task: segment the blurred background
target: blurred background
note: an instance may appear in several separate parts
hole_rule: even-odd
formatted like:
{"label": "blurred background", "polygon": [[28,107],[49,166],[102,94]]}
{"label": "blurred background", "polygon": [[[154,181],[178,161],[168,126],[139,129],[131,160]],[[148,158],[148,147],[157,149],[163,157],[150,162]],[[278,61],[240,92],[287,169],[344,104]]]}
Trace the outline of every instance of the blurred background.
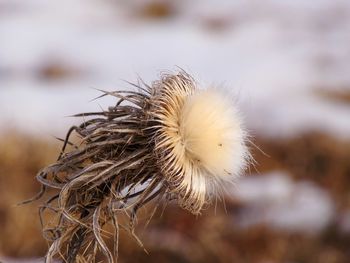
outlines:
{"label": "blurred background", "polygon": [[202,262],[317,263],[350,262],[350,1],[346,0],[264,0],[212,0],[65,0],[57,1],[35,0],[0,0],[0,262],[41,262],[48,246],[41,235],[37,209],[39,202],[18,208],[17,203],[34,195],[40,188],[34,178],[38,170],[56,159],[61,144],[54,137],[63,137],[71,124],[82,122],[67,115],[105,108],[114,101],[109,98],[91,101],[100,94],[96,89],[113,90],[131,88],[124,80],[135,82],[139,76],[148,83],[158,78],[160,72],[176,71],[180,67],[192,74],[203,87],[215,85],[230,89],[236,99],[254,143],[251,150],[257,162],[227,195],[225,205],[220,203],[204,211],[202,216],[195,217],[175,206],[168,206],[162,216],[156,216],[146,228],[140,227],[137,232],[149,252],[148,256],[126,232],[121,238],[119,262]]}

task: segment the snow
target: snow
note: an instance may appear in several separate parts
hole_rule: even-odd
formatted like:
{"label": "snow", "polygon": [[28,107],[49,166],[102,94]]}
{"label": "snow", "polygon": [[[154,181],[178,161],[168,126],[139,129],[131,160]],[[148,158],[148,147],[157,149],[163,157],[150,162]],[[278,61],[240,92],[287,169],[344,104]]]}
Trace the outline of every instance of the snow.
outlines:
{"label": "snow", "polygon": [[[135,80],[138,74],[147,81],[157,78],[159,71],[176,69],[176,65],[188,70],[204,85],[223,85],[239,96],[239,103],[246,118],[248,128],[255,134],[270,136],[292,136],[299,132],[317,129],[339,136],[350,137],[350,107],[333,103],[315,95],[315,88],[337,89],[350,87],[350,48],[348,44],[350,39],[350,2],[345,0],[287,1],[224,1],[178,2],[182,13],[173,19],[158,23],[135,18],[129,9],[145,3],[134,1],[130,4],[113,1],[69,1],[49,2],[42,0],[15,1],[3,0],[0,5],[3,14],[0,18],[0,35],[1,39],[0,58],[0,122],[3,130],[10,121],[14,126],[30,132],[62,133],[73,121],[58,117],[98,108],[98,103],[89,103],[90,99],[99,94],[88,89],[92,87],[112,90],[126,86],[120,79]],[[46,82],[36,77],[35,70],[47,61],[56,59],[86,72],[76,78],[59,82]],[[228,17],[232,26],[219,32],[213,32],[206,29],[202,19],[215,16]],[[22,125],[29,122],[33,125]]]}
{"label": "snow", "polygon": [[253,176],[245,177],[240,181],[239,186],[234,192],[234,196],[243,202],[244,206],[243,210],[239,216],[238,225],[245,228],[257,224],[266,224],[274,228],[293,232],[297,232],[313,234],[318,233],[327,226],[334,218],[335,206],[334,202],[327,192],[312,182],[304,181],[293,182],[287,174],[278,171],[262,176]]}

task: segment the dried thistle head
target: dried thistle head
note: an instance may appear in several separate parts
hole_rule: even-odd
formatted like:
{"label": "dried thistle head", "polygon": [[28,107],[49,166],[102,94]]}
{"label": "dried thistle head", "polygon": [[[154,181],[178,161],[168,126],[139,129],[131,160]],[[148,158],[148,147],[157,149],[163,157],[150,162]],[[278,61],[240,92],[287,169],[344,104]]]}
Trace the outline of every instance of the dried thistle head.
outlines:
{"label": "dried thistle head", "polygon": [[181,206],[196,214],[200,212],[204,204],[221,191],[224,183],[235,181],[245,167],[249,156],[245,143],[246,135],[241,126],[241,121],[235,106],[225,93],[217,89],[198,90],[194,81],[187,75],[176,75],[174,76],[167,76],[153,86],[156,91],[154,98],[155,111],[153,115],[159,123],[154,137],[155,143],[155,151],[158,158],[157,164],[169,184],[171,191],[175,193]]}
{"label": "dried thistle head", "polygon": [[[51,244],[45,261],[50,262],[53,257],[58,256],[70,263],[79,259],[93,262],[98,251],[102,252],[109,262],[114,262],[117,255],[117,245],[112,253],[104,241],[103,226],[110,223],[114,229],[114,243],[117,244],[120,228],[124,227],[117,219],[127,211],[130,216],[129,232],[138,240],[133,231],[137,211],[151,200],[158,198],[164,201],[176,199],[179,205],[195,214],[199,213],[205,204],[222,191],[224,185],[235,180],[246,166],[249,155],[245,143],[246,134],[241,127],[241,122],[235,107],[225,94],[216,89],[198,90],[195,82],[186,72],[180,72],[174,75],[163,75],[160,80],[149,86],[145,84],[137,85],[138,91],[127,91],[105,92],[103,96],[110,95],[117,98],[117,103],[106,111],[80,114],[75,116],[92,116],[92,118],[70,129],[65,140],[61,154],[56,162],[40,171],[37,178],[43,187],[40,196],[44,195],[47,188],[52,188],[55,194],[46,201],[40,209],[41,215],[50,210],[55,216],[53,220],[43,223],[45,237]],[[80,141],[75,144],[69,141],[74,131]]]}

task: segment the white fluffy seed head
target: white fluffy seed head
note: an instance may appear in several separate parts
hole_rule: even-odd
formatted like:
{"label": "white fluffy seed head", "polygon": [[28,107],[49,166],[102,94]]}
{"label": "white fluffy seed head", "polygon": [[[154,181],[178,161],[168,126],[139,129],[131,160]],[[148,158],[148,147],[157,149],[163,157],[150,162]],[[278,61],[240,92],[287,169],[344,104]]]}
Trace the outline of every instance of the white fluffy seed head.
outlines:
{"label": "white fluffy seed head", "polygon": [[198,91],[186,99],[182,111],[180,122],[180,134],[182,138],[187,157],[198,161],[198,165],[209,174],[215,177],[219,180],[231,180],[238,175],[244,165],[244,157],[246,154],[246,148],[244,145],[244,132],[242,131],[240,118],[232,102],[218,89],[209,89],[204,91]]}
{"label": "white fluffy seed head", "polygon": [[156,152],[160,168],[178,199],[180,205],[194,213],[199,213],[205,203],[209,201],[211,197],[221,191],[224,183],[235,181],[246,166],[249,153],[245,144],[246,135],[241,125],[241,120],[235,105],[228,95],[218,89],[212,88],[205,90],[197,90],[193,79],[183,72],[177,75],[167,75],[160,82],[155,84],[155,116],[159,124],[159,128],[156,138]]}

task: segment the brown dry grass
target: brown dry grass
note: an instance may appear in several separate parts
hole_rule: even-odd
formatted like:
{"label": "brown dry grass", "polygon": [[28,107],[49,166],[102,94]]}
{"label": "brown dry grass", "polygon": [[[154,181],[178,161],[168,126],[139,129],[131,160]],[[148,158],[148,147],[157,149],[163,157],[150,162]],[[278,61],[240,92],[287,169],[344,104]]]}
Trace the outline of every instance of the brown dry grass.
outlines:
{"label": "brown dry grass", "polygon": [[333,90],[322,88],[320,88],[316,90],[318,95],[328,100],[338,102],[350,104],[350,89],[346,88]]}
{"label": "brown dry grass", "polygon": [[57,154],[58,145],[46,142],[39,139],[11,132],[2,135],[0,141],[0,222],[1,226],[0,245],[0,254],[4,254],[10,256],[21,256],[21,257],[42,255],[46,249],[46,243],[41,237],[41,228],[38,221],[37,204],[32,204],[25,206],[17,206],[18,203],[36,194],[38,190],[39,185],[34,178],[36,173],[39,169],[53,160]]}
{"label": "brown dry grass", "polygon": [[175,15],[177,11],[176,9],[176,5],[170,1],[165,1],[153,0],[147,2],[141,6],[137,13],[140,17],[150,19],[166,19]]}
{"label": "brown dry grass", "polygon": [[[161,215],[161,210],[152,220],[147,228],[140,227],[137,231],[150,255],[145,254],[135,241],[126,231],[121,231],[119,256],[120,262],[134,263],[139,262],[258,262],[268,261],[273,262],[347,263],[350,256],[348,245],[350,241],[350,235],[339,231],[336,222],[320,234],[313,236],[274,231],[263,225],[240,229],[235,226],[235,217],[243,207],[238,201],[227,201],[227,214],[220,207],[215,215],[214,209],[206,210],[203,216],[197,218],[177,207],[171,206]],[[18,208],[14,204],[35,194],[40,189],[33,177],[39,169],[56,159],[58,149],[56,144],[51,145],[39,139],[10,133],[0,139],[0,219],[2,231],[0,236],[1,254],[8,256],[21,257],[43,256],[47,247],[42,237],[37,215],[37,203]],[[329,191],[336,200],[339,210],[348,209],[350,183],[349,179],[350,153],[349,142],[341,141],[326,135],[312,133],[288,140],[269,140],[258,138],[255,143],[268,154],[269,158],[256,151],[254,155],[259,163],[258,167],[262,177],[264,172],[277,169],[287,170],[296,180],[303,179],[311,180],[321,185]],[[147,207],[141,210],[139,221],[146,221],[146,211],[151,209]]]}

